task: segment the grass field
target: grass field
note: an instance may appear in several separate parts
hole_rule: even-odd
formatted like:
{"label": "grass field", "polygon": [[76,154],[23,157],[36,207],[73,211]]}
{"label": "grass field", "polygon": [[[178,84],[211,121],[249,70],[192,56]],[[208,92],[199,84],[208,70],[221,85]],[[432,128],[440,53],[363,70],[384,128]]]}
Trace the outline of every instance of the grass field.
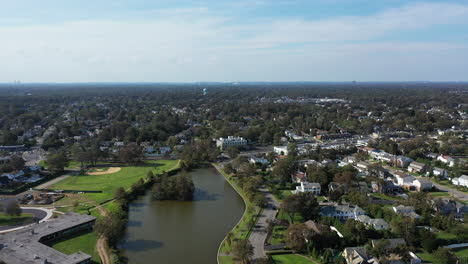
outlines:
{"label": "grass field", "polygon": [[10,216],[2,212],[0,212],[0,225],[19,225],[31,223],[33,222],[33,215],[28,213],[23,213],[19,216]]}
{"label": "grass field", "polygon": [[463,248],[457,249],[452,250],[452,251],[458,258],[462,258],[467,259],[468,257],[468,246],[467,248]]}
{"label": "grass field", "polygon": [[310,260],[302,256],[295,254],[285,254],[283,255],[273,255],[271,256],[274,264],[293,264],[291,263],[298,264],[315,264],[315,262],[313,262]]}
{"label": "grass field", "polygon": [[154,174],[162,173],[163,171],[167,171],[174,169],[178,166],[178,160],[159,160],[157,161],[148,161],[144,166],[128,166],[124,167],[118,172],[110,174],[98,175],[82,175],[72,176],[65,179],[50,187],[51,189],[74,190],[102,191],[102,193],[90,193],[82,194],[82,196],[100,203],[113,198],[115,192],[119,187],[123,187],[127,189],[141,178],[146,179],[148,171],[152,170]]}
{"label": "grass field", "polygon": [[97,263],[100,263],[100,259],[98,254],[95,248],[96,242],[98,238],[94,232],[90,232],[88,233],[82,234],[63,241],[61,241],[52,245],[53,248],[65,254],[71,254],[76,252],[81,251],[92,256],[92,260]]}

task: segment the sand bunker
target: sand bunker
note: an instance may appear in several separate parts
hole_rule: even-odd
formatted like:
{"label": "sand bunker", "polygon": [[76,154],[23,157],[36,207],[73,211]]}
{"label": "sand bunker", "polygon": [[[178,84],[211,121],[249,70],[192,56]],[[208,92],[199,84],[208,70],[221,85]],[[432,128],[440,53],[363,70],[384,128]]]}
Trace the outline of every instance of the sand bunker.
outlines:
{"label": "sand bunker", "polygon": [[105,171],[99,171],[89,172],[86,174],[91,175],[99,175],[110,174],[115,173],[121,170],[121,168],[119,167],[111,167],[109,168]]}

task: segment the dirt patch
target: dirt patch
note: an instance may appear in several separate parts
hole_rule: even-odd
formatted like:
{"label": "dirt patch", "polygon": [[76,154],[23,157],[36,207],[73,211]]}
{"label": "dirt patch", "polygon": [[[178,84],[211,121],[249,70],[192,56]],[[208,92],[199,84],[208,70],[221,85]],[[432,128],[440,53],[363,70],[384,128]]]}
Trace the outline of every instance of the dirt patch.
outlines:
{"label": "dirt patch", "polygon": [[119,167],[111,167],[109,168],[105,171],[99,171],[89,172],[86,174],[91,175],[99,175],[110,174],[115,173],[121,170],[121,168]]}

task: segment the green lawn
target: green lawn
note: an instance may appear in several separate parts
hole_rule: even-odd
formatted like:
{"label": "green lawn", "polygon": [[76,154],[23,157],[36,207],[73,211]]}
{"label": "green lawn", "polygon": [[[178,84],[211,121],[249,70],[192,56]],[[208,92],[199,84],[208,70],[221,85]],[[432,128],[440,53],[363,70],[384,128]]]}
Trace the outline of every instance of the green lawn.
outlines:
{"label": "green lawn", "polygon": [[417,256],[422,259],[424,263],[428,263],[439,264],[441,263],[430,253],[425,251],[424,252],[420,252],[416,253]]}
{"label": "green lawn", "polygon": [[272,245],[279,245],[277,244],[285,243],[285,233],[286,229],[284,226],[276,225],[273,228],[273,230],[269,240],[269,243]]}
{"label": "green lawn", "polygon": [[315,264],[315,262],[313,262],[310,260],[302,256],[295,254],[285,254],[283,255],[271,255],[274,264]]}
{"label": "green lawn", "polygon": [[454,254],[455,255],[459,258],[466,258],[464,259],[468,258],[468,246],[467,248],[463,248],[457,249],[452,250],[452,251]]}
{"label": "green lawn", "polygon": [[452,234],[444,231],[439,231],[436,233],[436,237],[440,239],[446,240],[455,239],[457,238],[457,235],[456,234]]}
{"label": "green lawn", "polygon": [[92,260],[96,262],[96,263],[100,263],[100,259],[95,247],[97,240],[97,235],[93,232],[89,232],[87,233],[78,235],[69,239],[61,241],[52,245],[53,248],[65,254],[69,255],[74,253],[78,251],[81,251],[92,256]]}
{"label": "green lawn", "polygon": [[152,170],[154,174],[162,173],[164,171],[168,171],[178,167],[178,160],[159,160],[157,161],[148,161],[144,166],[130,166],[124,167],[118,172],[110,174],[98,175],[82,175],[72,176],[65,179],[50,187],[51,189],[74,190],[102,191],[102,193],[87,193],[82,195],[85,197],[100,203],[113,198],[115,191],[120,187],[128,188],[140,178],[146,179],[148,171]]}
{"label": "green lawn", "polygon": [[402,200],[402,198],[397,196],[392,196],[384,194],[378,193],[372,193],[371,196],[382,199],[387,200],[393,201],[396,200]]}
{"label": "green lawn", "polygon": [[2,212],[0,212],[0,225],[17,225],[28,224],[33,222],[33,215],[28,213],[23,213],[19,216],[11,216],[6,214]]}
{"label": "green lawn", "polygon": [[450,195],[450,193],[448,192],[429,192],[428,195],[434,197],[449,197]]}

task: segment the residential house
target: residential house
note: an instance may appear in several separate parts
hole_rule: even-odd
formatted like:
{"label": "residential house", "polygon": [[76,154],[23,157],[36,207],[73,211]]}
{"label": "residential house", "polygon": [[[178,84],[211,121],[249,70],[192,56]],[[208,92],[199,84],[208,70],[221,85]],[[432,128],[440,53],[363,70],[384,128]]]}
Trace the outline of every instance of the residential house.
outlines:
{"label": "residential house", "polygon": [[365,213],[363,209],[356,205],[351,205],[347,204],[349,205],[334,205],[322,207],[320,211],[320,215],[330,217],[336,218],[342,220],[346,220],[350,218],[355,220],[358,216],[366,214]]}
{"label": "residential house", "polygon": [[413,161],[413,162],[410,163],[408,167],[408,172],[417,173],[421,174],[425,173],[428,167],[426,164]]}
{"label": "residential house", "polygon": [[448,175],[448,173],[446,169],[438,168],[437,167],[433,169],[433,174],[434,176],[438,176],[444,178],[446,178]]}
{"label": "residential house", "polygon": [[170,147],[166,146],[161,147],[159,148],[159,152],[162,154],[166,154],[171,152],[172,151]]}
{"label": "residential house", "polygon": [[367,226],[373,227],[376,230],[384,230],[389,228],[390,227],[388,223],[383,219],[373,219],[366,215],[360,215],[358,216],[357,216],[355,220],[356,220],[363,223]]}
{"label": "residential house", "polygon": [[455,185],[464,186],[464,187],[468,187],[468,176],[466,175],[462,175],[462,176],[455,178],[452,179],[452,183]]}
{"label": "residential house", "polygon": [[396,167],[405,168],[413,161],[412,159],[404,156],[396,156],[392,162]]}
{"label": "residential house", "polygon": [[0,164],[4,164],[10,161],[11,157],[7,156],[8,157],[0,157]]}
{"label": "residential house", "polygon": [[383,239],[371,240],[371,243],[372,247],[376,247],[377,244],[380,243],[384,242],[386,245],[386,249],[394,249],[398,247],[399,246],[404,246],[406,245],[406,241],[404,239],[400,238],[395,238],[397,239]]}
{"label": "residential house", "polygon": [[312,159],[307,159],[309,160],[301,160],[297,161],[297,162],[299,166],[300,167],[304,166],[302,167],[308,168],[309,166],[314,167],[322,166],[322,164],[321,163],[317,161]]}
{"label": "residential house", "polygon": [[415,208],[413,206],[409,206],[400,205],[392,207],[392,209],[395,213],[404,215],[413,219],[418,219],[421,217],[415,212]]}
{"label": "residential house", "polygon": [[269,163],[269,161],[265,158],[252,156],[252,157],[249,158],[249,163],[254,164],[268,165]]}
{"label": "residential house", "polygon": [[407,175],[408,174],[402,173],[400,174],[396,174],[395,176],[396,184],[402,187],[404,187],[406,185],[411,185],[412,183],[415,179],[415,177]]}
{"label": "residential house", "polygon": [[451,214],[457,219],[463,219],[464,215],[468,213],[468,206],[459,202],[456,201],[449,198],[437,198],[439,199],[435,199],[431,200],[433,209],[442,214],[443,215],[451,215]]}
{"label": "residential house", "polygon": [[287,146],[274,146],[274,152],[278,155],[288,155],[288,150]]}
{"label": "residential house", "polygon": [[437,153],[428,152],[430,153],[426,153],[425,156],[425,157],[433,159],[435,159],[439,156],[438,155]]}
{"label": "residential house", "polygon": [[305,172],[301,172],[300,171],[296,172],[296,173],[292,175],[292,179],[293,183],[297,183],[306,182],[307,180],[307,174]]}
{"label": "residential house", "polygon": [[345,157],[344,157],[342,161],[345,163],[350,164],[356,164],[358,162],[356,157],[354,156],[347,156]]}
{"label": "residential house", "polygon": [[320,195],[321,191],[321,185],[318,183],[300,182],[301,185],[296,187],[296,193],[300,192],[302,193],[306,192],[310,192],[314,194],[315,195]]}
{"label": "residential house", "polygon": [[369,254],[365,248],[366,247],[347,247],[349,248],[345,248],[342,255],[345,259],[347,264],[378,264],[378,260],[374,258]]}
{"label": "residential house", "polygon": [[441,155],[437,157],[437,160],[442,162],[442,163],[446,164],[450,167],[453,167],[455,164],[455,159],[449,156],[445,155]]}
{"label": "residential house", "polygon": [[382,182],[377,182],[373,181],[371,184],[373,192],[382,193],[387,193],[391,194],[398,191],[400,188],[391,181],[389,180],[385,180]]}
{"label": "residential house", "polygon": [[361,161],[357,163],[356,162],[356,167],[360,172],[364,172],[368,170],[368,169],[371,164],[367,162]]}
{"label": "residential house", "polygon": [[415,186],[416,190],[420,192],[423,191],[428,191],[432,189],[433,187],[432,182],[426,179],[417,179],[413,181],[413,185]]}
{"label": "residential house", "polygon": [[17,171],[9,173],[4,173],[3,172],[2,177],[6,177],[11,180],[19,180],[17,179],[25,175],[24,171],[22,170],[18,171]]}

